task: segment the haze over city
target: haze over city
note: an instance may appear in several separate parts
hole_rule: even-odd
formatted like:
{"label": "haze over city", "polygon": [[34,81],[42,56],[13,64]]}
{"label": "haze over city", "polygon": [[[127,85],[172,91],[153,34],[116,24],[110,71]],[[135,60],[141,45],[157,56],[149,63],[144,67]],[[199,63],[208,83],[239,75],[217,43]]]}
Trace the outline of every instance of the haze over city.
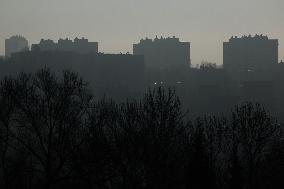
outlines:
{"label": "haze over city", "polygon": [[284,5],[284,0],[12,0],[0,0],[0,189],[160,189],[284,189]]}
{"label": "haze over city", "polygon": [[140,39],[146,37],[153,38],[157,35],[167,37],[177,36],[182,41],[191,41],[191,54],[192,64],[199,64],[202,60],[214,62],[221,65],[223,61],[222,54],[223,42],[228,40],[231,36],[235,36],[262,34],[267,35],[271,38],[279,39],[279,61],[284,58],[284,13],[283,9],[284,5],[284,0],[240,0],[236,1],[228,0],[179,0],[175,1],[169,0],[81,0],[27,0],[23,1],[15,0],[0,0],[0,55],[4,55],[4,40],[12,35],[20,34],[24,36],[29,40],[29,44],[34,44],[39,42],[41,38],[57,40],[60,38],[67,38],[84,37],[90,40],[99,42],[99,51],[109,53],[132,52],[132,45],[139,42]]}

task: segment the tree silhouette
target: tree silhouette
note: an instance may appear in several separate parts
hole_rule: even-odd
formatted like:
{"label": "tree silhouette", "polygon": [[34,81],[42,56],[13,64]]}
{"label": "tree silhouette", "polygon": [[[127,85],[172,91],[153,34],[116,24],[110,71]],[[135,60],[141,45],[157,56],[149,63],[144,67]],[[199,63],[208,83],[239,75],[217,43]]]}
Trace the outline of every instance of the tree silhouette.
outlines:
{"label": "tree silhouette", "polygon": [[119,103],[107,98],[95,100],[85,82],[75,73],[66,70],[59,77],[46,68],[32,74],[20,73],[18,77],[6,77],[0,83],[0,188],[46,188],[50,189],[65,188],[94,188],[105,189],[136,188],[140,189],[157,188],[187,188],[191,189],[208,188],[226,188],[230,189],[241,188],[258,189],[267,188],[277,189],[283,187],[283,158],[284,150],[283,126],[276,121],[267,111],[258,104],[246,103],[235,107],[231,116],[224,117],[207,116],[192,120],[182,110],[179,98],[172,88],[165,89],[161,87],[150,89],[141,100],[129,100],[123,103]]}
{"label": "tree silhouette", "polygon": [[6,188],[13,182],[9,176],[12,168],[9,165],[8,159],[11,157],[11,146],[10,146],[13,141],[13,140],[10,135],[9,132],[11,125],[11,121],[14,109],[13,102],[10,95],[12,90],[11,85],[11,81],[6,78],[1,81],[0,94],[0,143],[1,163],[0,161],[1,169],[1,174],[0,174],[2,178],[1,181],[1,186],[6,187]]}
{"label": "tree silhouette", "polygon": [[[67,169],[69,162],[70,156],[77,151],[78,147],[82,144],[82,140],[80,136],[84,128],[86,113],[92,98],[81,78],[76,74],[67,71],[63,72],[63,77],[59,78],[51,73],[49,69],[43,69],[33,75],[29,74],[22,74],[16,79],[11,78],[6,80],[10,88],[10,97],[14,106],[14,111],[12,117],[12,128],[9,128],[9,134],[17,141],[14,147],[18,150],[22,147],[30,156],[30,160],[34,166],[33,171],[42,176],[43,182],[45,188],[51,188],[53,184],[62,180],[68,177],[70,173]],[[7,85],[3,85],[4,90]]]}
{"label": "tree silhouette", "polygon": [[236,129],[238,140],[241,146],[238,148],[239,152],[235,152],[237,147],[233,147],[233,151],[235,154],[238,153],[242,162],[246,175],[247,187],[253,189],[258,187],[259,183],[258,176],[260,173],[260,168],[266,155],[270,153],[271,147],[272,142],[278,138],[275,138],[279,133],[281,129],[275,119],[271,117],[267,111],[258,104],[246,103],[241,106],[235,108],[235,109],[232,113],[232,127]]}

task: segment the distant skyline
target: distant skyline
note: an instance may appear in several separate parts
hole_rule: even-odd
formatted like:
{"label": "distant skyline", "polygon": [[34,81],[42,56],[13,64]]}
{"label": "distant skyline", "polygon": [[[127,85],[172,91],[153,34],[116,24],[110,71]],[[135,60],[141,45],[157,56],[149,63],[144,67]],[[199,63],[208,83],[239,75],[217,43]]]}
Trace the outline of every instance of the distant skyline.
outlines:
{"label": "distant skyline", "polygon": [[235,35],[239,36],[246,35],[264,34],[274,39],[279,39],[279,61],[284,58],[284,0],[214,0],[142,0],[58,0],[0,0],[0,55],[4,55],[4,47],[5,39],[13,35],[23,35],[29,41],[29,45],[39,42],[41,38],[48,39],[52,39],[56,41],[60,38],[67,38],[84,37],[90,40],[99,42],[99,51],[109,53],[132,52],[132,45],[139,42],[140,39],[145,37],[152,38],[156,36],[170,37],[174,36],[179,37],[181,41],[187,41],[191,42],[191,52],[192,64],[199,64],[202,60],[222,64],[223,60],[223,42],[228,40],[231,36]]}

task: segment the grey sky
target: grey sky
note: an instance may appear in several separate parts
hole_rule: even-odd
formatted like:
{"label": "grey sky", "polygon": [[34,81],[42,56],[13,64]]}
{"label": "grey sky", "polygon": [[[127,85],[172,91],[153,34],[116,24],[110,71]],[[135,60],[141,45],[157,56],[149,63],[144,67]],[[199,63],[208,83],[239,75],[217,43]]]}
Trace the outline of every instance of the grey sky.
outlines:
{"label": "grey sky", "polygon": [[99,50],[103,52],[132,52],[132,44],[138,42],[140,38],[160,36],[177,36],[183,41],[190,41],[192,44],[192,62],[195,64],[204,60],[222,63],[222,42],[227,40],[231,35],[257,34],[266,34],[273,38],[279,38],[279,59],[284,59],[284,0],[167,0],[0,0],[0,54],[4,54],[4,39],[16,34],[20,34],[26,37],[30,43],[37,43],[42,38],[48,38],[56,40],[62,38],[86,37],[93,41],[99,41]]}

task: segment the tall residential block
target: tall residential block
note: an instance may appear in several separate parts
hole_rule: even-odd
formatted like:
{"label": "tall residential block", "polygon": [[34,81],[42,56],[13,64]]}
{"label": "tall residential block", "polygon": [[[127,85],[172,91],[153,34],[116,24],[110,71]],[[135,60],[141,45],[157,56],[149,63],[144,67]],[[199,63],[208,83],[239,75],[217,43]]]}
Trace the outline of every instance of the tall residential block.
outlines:
{"label": "tall residential block", "polygon": [[180,42],[179,38],[174,37],[172,38],[163,38],[161,37],[160,39],[156,37],[154,40],[148,38],[140,40],[140,43],[136,44],[133,45],[133,54],[136,55],[144,55],[145,59],[145,63],[146,67],[151,68],[159,68],[159,69],[175,67],[190,67],[191,62],[190,55],[190,43],[188,42]]}
{"label": "tall residential block", "polygon": [[98,53],[98,42],[89,42],[88,39],[83,38],[81,39],[75,38],[74,41],[68,39],[68,38],[66,39],[59,39],[57,43],[52,40],[48,39],[46,40],[42,39],[39,44],[33,44],[32,46],[32,50],[49,51],[59,51],[74,52],[82,54],[94,53]]}
{"label": "tall residential block", "polygon": [[267,36],[259,35],[252,36],[244,36],[240,38],[236,37],[232,37],[228,42],[223,42],[223,67],[228,70],[244,70],[248,71],[258,69],[264,69],[268,67],[272,67],[278,63],[278,39],[269,39]]}
{"label": "tall residential block", "polygon": [[24,37],[20,36],[16,35],[18,36],[13,36],[8,39],[5,40],[5,56],[10,58],[11,54],[18,52],[24,51],[29,49],[28,44],[28,42]]}

